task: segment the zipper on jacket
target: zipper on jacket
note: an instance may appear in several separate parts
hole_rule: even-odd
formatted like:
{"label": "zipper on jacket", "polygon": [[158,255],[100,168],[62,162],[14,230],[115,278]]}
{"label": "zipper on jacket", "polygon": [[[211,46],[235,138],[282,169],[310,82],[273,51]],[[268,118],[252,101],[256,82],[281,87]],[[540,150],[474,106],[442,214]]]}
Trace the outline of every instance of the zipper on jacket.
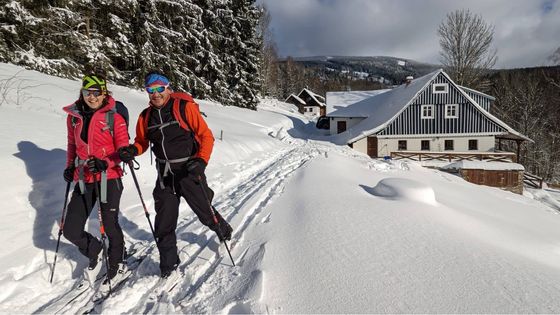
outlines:
{"label": "zipper on jacket", "polygon": [[[164,155],[166,160],[170,160],[169,159],[165,150],[164,143],[165,139],[165,135],[163,129],[165,128],[159,128],[162,135],[161,145],[162,149]],[[164,123],[161,115],[161,108],[159,108],[157,109],[160,120],[160,124],[162,124]],[[174,173],[170,170],[172,174]]]}

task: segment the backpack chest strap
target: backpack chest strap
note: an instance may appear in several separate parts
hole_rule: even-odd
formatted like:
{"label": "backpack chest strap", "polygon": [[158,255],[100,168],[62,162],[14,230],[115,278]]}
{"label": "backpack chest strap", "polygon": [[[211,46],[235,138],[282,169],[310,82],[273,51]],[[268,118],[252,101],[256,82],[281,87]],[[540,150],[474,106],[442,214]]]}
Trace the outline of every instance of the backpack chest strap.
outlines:
{"label": "backpack chest strap", "polygon": [[162,124],[158,124],[150,126],[147,128],[148,130],[159,129],[161,130],[162,129],[175,124],[179,124],[179,122],[175,120],[174,121],[168,122]]}

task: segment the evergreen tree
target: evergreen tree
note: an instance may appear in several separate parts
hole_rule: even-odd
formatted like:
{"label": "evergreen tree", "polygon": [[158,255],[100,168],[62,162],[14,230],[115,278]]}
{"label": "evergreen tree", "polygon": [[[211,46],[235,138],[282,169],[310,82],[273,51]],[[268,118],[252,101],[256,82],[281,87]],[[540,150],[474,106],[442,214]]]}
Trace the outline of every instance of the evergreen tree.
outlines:
{"label": "evergreen tree", "polygon": [[254,0],[113,0],[60,0],[38,1],[12,0],[0,4],[0,61],[23,65],[46,73],[73,78],[80,77],[86,69],[101,68],[107,72],[109,79],[124,85],[142,86],[143,77],[149,70],[158,69],[166,73],[174,84],[175,89],[188,91],[196,97],[214,99],[224,104],[252,108],[256,108],[258,88],[259,44],[255,30],[259,11],[254,5]]}

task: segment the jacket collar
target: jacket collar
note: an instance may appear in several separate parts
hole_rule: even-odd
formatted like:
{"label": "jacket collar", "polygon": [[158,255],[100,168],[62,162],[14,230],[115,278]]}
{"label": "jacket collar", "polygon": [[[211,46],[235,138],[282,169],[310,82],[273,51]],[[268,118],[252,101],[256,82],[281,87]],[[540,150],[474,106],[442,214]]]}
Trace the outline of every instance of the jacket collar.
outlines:
{"label": "jacket collar", "polygon": [[[63,108],[64,111],[73,116],[80,117],[81,117],[80,111],[79,110],[77,106],[77,104],[79,100],[76,100],[75,102]],[[114,108],[116,105],[114,98],[110,95],[106,96],[107,101],[106,105],[97,110],[97,112],[104,113]]]}

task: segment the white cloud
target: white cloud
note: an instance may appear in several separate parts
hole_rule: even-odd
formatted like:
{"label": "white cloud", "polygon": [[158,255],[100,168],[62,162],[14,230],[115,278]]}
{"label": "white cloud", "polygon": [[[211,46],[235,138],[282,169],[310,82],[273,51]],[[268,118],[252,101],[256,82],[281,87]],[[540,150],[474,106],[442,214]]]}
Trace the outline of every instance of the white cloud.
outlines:
{"label": "white cloud", "polygon": [[535,66],[544,64],[547,58],[560,44],[560,3],[556,0],[529,1],[525,0],[480,0],[458,1],[430,0],[417,1],[389,0],[261,0],[267,5],[272,17],[272,26],[281,55],[303,56],[320,55],[363,55],[367,56],[386,55],[407,58],[435,63],[439,62],[439,44],[436,31],[438,26],[448,13],[454,10],[466,8],[476,14],[480,14],[486,22],[495,26],[494,46],[498,49],[498,60],[497,67],[512,67]]}

